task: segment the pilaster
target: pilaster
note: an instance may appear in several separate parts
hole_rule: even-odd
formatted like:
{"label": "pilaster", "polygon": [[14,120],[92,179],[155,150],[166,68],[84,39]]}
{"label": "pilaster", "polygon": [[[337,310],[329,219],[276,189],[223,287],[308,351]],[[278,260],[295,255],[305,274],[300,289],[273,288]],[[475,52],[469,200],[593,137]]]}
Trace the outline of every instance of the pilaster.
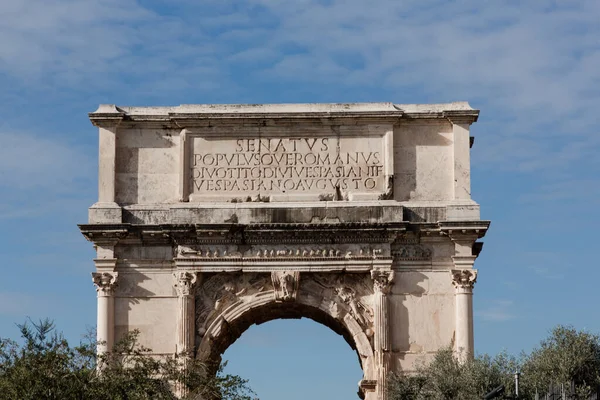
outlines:
{"label": "pilaster", "polygon": [[470,135],[470,125],[477,120],[478,113],[471,111],[446,112],[445,114],[452,124],[453,130],[454,188],[454,200],[471,200],[470,170],[470,150],[471,146]]}
{"label": "pilaster", "polygon": [[93,124],[99,128],[99,158],[98,181],[98,202],[89,209],[89,223],[120,223],[122,220],[122,214],[121,209],[116,202],[116,162],[117,130],[125,115],[123,111],[119,110],[115,105],[100,105],[99,109],[89,115]]}

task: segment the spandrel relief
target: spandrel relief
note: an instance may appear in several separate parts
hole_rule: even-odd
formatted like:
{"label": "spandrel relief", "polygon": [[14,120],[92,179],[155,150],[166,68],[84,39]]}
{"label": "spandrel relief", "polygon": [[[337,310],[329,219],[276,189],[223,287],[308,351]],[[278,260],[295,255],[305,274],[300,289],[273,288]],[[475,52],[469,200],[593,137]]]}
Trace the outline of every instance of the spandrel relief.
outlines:
{"label": "spandrel relief", "polygon": [[319,294],[323,302],[327,303],[333,315],[338,314],[340,318],[344,318],[339,312],[340,307],[344,312],[342,314],[349,313],[365,330],[370,330],[373,323],[373,311],[371,306],[373,291],[373,284],[369,274],[333,274],[317,273],[308,275],[302,279],[301,283],[300,290],[315,294]]}
{"label": "spandrel relief", "polygon": [[196,307],[196,320],[197,332],[199,336],[203,336],[210,322],[230,305],[238,301],[245,301],[251,298],[258,293],[268,290],[272,290],[273,288],[269,274],[248,273],[240,274],[220,273],[212,276],[205,280],[202,285],[197,287],[195,299]]}

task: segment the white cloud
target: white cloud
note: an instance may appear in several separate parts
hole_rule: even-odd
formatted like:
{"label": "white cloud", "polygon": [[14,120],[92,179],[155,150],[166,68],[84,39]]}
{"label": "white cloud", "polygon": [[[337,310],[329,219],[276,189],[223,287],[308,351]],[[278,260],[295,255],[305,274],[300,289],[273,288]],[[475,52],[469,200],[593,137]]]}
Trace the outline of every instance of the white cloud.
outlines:
{"label": "white cloud", "polygon": [[[600,85],[600,46],[596,45],[599,33],[600,3],[593,1],[571,2],[494,2],[380,1],[375,8],[366,2],[333,0],[326,5],[318,1],[295,2],[296,8],[283,1],[260,1],[279,23],[265,45],[280,50],[281,56],[265,76],[316,83],[329,82],[344,86],[367,85],[375,90],[390,90],[409,103],[412,99],[404,97],[404,88],[416,88],[427,101],[466,99],[482,110],[481,126],[473,127],[476,134],[494,134],[492,139],[478,142],[474,152],[484,153],[477,160],[494,167],[499,166],[525,173],[566,166],[577,154],[572,148],[587,149],[586,154],[599,151],[595,125]],[[292,46],[298,50],[286,55],[283,49]],[[489,121],[495,121],[491,133]]]}
{"label": "white cloud", "polygon": [[504,322],[515,318],[512,308],[513,308],[513,301],[509,300],[494,300],[483,309],[475,312],[475,315],[481,318],[486,321],[497,322]]}
{"label": "white cloud", "polygon": [[123,87],[145,96],[187,90],[198,93],[232,93],[243,98],[252,98],[231,74],[232,69],[253,77],[253,84],[299,82],[316,85],[313,91],[326,84],[335,84],[341,94],[354,90],[353,99],[361,93],[382,93],[382,99],[397,102],[467,100],[483,110],[480,124],[473,127],[476,135],[494,134],[491,138],[477,142],[473,158],[481,164],[526,173],[572,167],[570,163],[587,165],[578,158],[582,151],[591,159],[600,147],[595,125],[600,85],[600,48],[596,39],[600,34],[600,3],[594,0],[573,2],[547,1],[514,2],[480,1],[450,2],[435,0],[380,0],[376,7],[362,0],[304,0],[298,1],[254,0],[246,2],[188,1],[139,3],[134,0],[91,0],[84,2],[72,0],[28,0],[0,3],[0,14],[4,16],[0,34],[0,69],[26,85],[51,85],[78,90],[101,91]]}
{"label": "white cloud", "polygon": [[[37,190],[38,199],[42,200],[47,192],[56,193],[72,192],[80,188],[77,184],[80,180],[87,182],[90,178],[95,179],[96,164],[94,159],[90,159],[88,148],[79,148],[66,142],[59,142],[56,137],[48,138],[29,134],[0,131],[0,183],[0,187],[8,187],[14,190]],[[7,194],[3,199],[5,201],[11,194]]]}
{"label": "white cloud", "polygon": [[544,184],[529,193],[522,195],[519,199],[523,204],[559,203],[564,207],[568,207],[577,204],[588,207],[595,207],[600,204],[600,179],[595,178],[593,179],[575,179],[559,180],[555,182]]}
{"label": "white cloud", "polygon": [[48,299],[41,299],[28,293],[0,291],[0,316],[17,316],[21,317],[25,315],[39,315],[48,311]]}
{"label": "white cloud", "polygon": [[564,278],[564,271],[574,268],[573,267],[574,260],[565,260],[565,257],[561,253],[540,251],[531,251],[520,254],[520,264],[526,268],[532,271],[537,275],[543,278],[551,280],[558,280]]}

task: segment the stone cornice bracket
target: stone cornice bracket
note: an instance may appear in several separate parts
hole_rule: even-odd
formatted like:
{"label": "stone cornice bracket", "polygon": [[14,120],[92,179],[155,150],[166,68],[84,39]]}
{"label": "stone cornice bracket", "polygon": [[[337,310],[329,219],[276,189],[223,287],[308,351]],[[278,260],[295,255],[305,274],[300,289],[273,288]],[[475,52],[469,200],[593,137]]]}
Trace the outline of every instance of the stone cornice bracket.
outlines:
{"label": "stone cornice bracket", "polygon": [[485,235],[489,227],[491,221],[443,221],[439,223],[440,234],[447,236],[455,243],[455,254],[452,258],[454,262],[455,267],[460,268],[472,268],[476,259],[480,252],[482,244],[476,244],[477,240]]}
{"label": "stone cornice bracket", "polygon": [[117,284],[118,272],[92,272],[92,278],[93,282],[96,286],[97,291],[99,295],[111,295],[113,292]]}
{"label": "stone cornice bracket", "polygon": [[96,245],[109,246],[114,246],[122,239],[129,235],[128,229],[122,226],[104,225],[99,224],[93,225],[82,225],[79,226],[81,232],[86,239]]}
{"label": "stone cornice bracket", "polygon": [[296,271],[271,271],[271,277],[275,293],[275,297],[276,301],[293,301],[296,299],[299,287],[300,272]]}
{"label": "stone cornice bracket", "polygon": [[478,220],[474,221],[440,221],[438,224],[440,234],[449,236],[453,240],[457,240],[463,237],[474,237],[477,239],[484,237],[489,227],[491,222],[487,220]]}
{"label": "stone cornice bracket", "polygon": [[456,289],[457,293],[471,293],[476,282],[477,278],[477,270],[473,269],[457,269],[451,270],[452,278],[452,283]]}
{"label": "stone cornice bracket", "polygon": [[113,104],[101,104],[97,110],[93,112],[88,114],[90,120],[94,126],[106,128],[107,127],[116,127],[127,117],[127,113]]}
{"label": "stone cornice bracket", "polygon": [[198,274],[193,272],[185,271],[176,271],[173,275],[175,281],[174,286],[176,290],[179,297],[188,296],[192,295],[194,286],[198,280]]}
{"label": "stone cornice bracket", "polygon": [[359,398],[364,399],[365,399],[365,394],[369,392],[375,392],[376,390],[377,384],[377,380],[362,379],[359,383]]}
{"label": "stone cornice bracket", "polygon": [[371,276],[374,282],[374,289],[376,293],[389,294],[395,277],[395,273],[391,270],[373,269],[371,272]]}
{"label": "stone cornice bracket", "polygon": [[443,112],[443,116],[447,118],[452,124],[471,124],[477,121],[479,116],[479,110],[472,109],[470,110],[449,110]]}

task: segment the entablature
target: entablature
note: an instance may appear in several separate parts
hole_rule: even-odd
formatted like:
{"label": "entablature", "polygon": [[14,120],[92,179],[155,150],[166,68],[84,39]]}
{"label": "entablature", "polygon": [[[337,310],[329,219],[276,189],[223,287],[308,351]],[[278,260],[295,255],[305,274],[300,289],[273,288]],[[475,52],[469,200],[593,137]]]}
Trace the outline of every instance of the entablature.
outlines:
{"label": "entablature", "polygon": [[176,245],[209,244],[215,245],[220,244],[256,245],[263,244],[305,244],[309,243],[322,244],[355,243],[400,243],[404,244],[419,243],[421,237],[447,236],[453,239],[472,237],[476,240],[484,236],[489,226],[490,221],[443,221],[436,223],[421,223],[399,222],[373,223],[360,222],[342,223],[289,223],[223,224],[172,224],[150,225],[120,224],[85,224],[79,225],[82,234],[89,240],[97,244],[101,242],[111,241],[115,244]]}

